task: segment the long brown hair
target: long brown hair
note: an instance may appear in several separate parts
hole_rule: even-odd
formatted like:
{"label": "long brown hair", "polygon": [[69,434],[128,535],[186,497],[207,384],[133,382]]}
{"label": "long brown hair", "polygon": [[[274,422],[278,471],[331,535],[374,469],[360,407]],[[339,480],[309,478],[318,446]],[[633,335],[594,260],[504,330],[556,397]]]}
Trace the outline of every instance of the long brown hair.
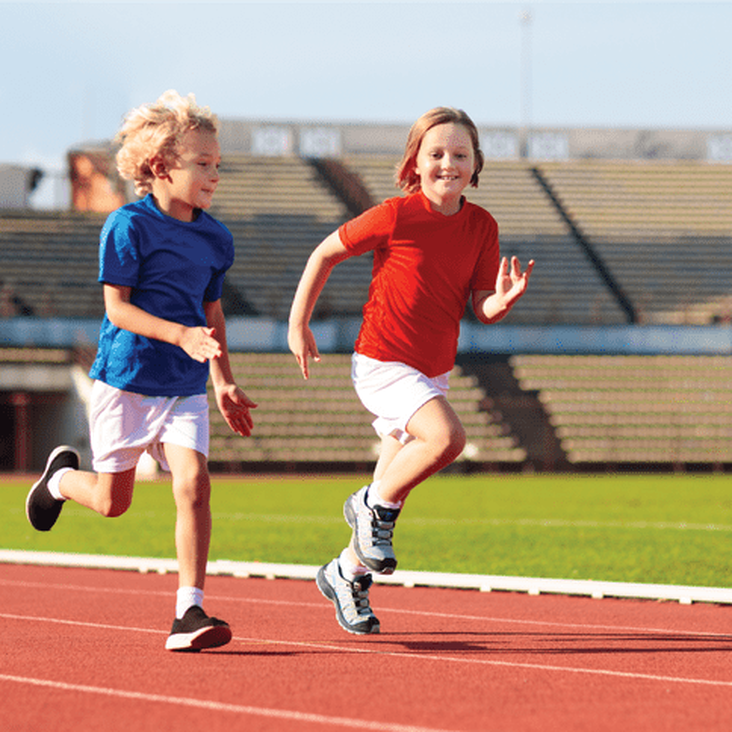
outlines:
{"label": "long brown hair", "polygon": [[447,107],[437,107],[423,114],[411,127],[403,156],[396,169],[395,179],[396,185],[407,193],[414,193],[420,189],[420,179],[416,171],[416,160],[423,139],[426,133],[435,126],[448,123],[460,124],[465,127],[469,134],[472,142],[475,160],[475,169],[470,181],[471,187],[478,187],[479,175],[483,168],[484,162],[484,155],[480,148],[479,134],[476,126],[469,116],[463,110]]}

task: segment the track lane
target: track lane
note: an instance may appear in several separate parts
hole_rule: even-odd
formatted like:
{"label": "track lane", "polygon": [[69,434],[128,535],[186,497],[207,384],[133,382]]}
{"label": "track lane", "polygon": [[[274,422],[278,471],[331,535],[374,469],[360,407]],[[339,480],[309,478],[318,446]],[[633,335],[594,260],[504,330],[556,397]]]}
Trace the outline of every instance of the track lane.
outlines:
{"label": "track lane", "polygon": [[[161,717],[185,731],[201,718],[211,732],[221,729],[303,730],[337,728],[336,720],[356,720],[359,724],[449,730],[616,730],[632,722],[631,730],[728,729],[732,695],[732,612],[726,607],[560,597],[380,586],[372,589],[372,602],[386,632],[365,638],[346,635],[335,624],[332,607],[309,582],[209,578],[206,607],[231,623],[236,638],[229,646],[206,653],[180,656],[161,650],[169,627],[176,577],[119,572],[0,566],[0,586],[4,598],[0,622],[15,641],[12,654],[3,653],[0,687],[11,703],[15,729],[43,729],[31,700],[40,696],[73,709],[61,712],[75,731],[95,728],[91,721],[159,732]],[[191,699],[191,705],[176,705],[177,698]],[[84,710],[83,723],[72,710]]]}

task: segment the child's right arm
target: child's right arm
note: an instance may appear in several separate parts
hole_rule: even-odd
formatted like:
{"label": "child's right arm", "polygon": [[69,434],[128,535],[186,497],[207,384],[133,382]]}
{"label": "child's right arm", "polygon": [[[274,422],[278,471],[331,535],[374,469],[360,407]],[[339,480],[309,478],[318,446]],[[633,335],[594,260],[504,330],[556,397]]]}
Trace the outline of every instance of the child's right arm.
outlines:
{"label": "child's right arm", "polygon": [[105,308],[108,318],[115,326],[142,336],[166,342],[180,347],[193,359],[202,363],[221,356],[220,344],[213,335],[213,329],[205,327],[190,327],[157,317],[138,307],[130,302],[131,287],[104,284],[103,288]]}
{"label": "child's right arm", "polygon": [[321,359],[309,323],[318,298],[334,266],[351,256],[343,244],[337,231],[331,234],[311,253],[302,275],[292,303],[289,320],[288,341],[289,348],[295,356],[305,379],[309,378],[309,357],[317,362]]}

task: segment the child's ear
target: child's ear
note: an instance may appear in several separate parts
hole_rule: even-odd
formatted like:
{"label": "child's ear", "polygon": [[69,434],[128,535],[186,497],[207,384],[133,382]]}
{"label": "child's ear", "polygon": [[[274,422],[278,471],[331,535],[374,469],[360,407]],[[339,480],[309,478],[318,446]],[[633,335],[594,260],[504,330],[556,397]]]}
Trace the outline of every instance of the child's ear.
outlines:
{"label": "child's ear", "polygon": [[166,163],[162,156],[156,155],[150,160],[149,165],[152,172],[155,177],[161,179],[168,177],[168,171]]}

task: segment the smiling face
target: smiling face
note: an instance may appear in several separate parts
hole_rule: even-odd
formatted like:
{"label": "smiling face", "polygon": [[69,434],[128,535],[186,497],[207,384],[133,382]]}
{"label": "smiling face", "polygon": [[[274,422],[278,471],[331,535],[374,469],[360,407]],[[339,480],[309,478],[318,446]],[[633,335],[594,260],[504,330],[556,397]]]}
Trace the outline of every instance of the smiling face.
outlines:
{"label": "smiling face", "polygon": [[462,193],[469,184],[476,169],[476,161],[471,137],[467,128],[463,125],[450,122],[434,126],[426,132],[422,140],[415,162],[415,171],[419,177],[421,190],[431,203],[433,209],[447,215],[459,212]]}
{"label": "smiling face", "polygon": [[181,221],[192,221],[196,210],[209,208],[219,181],[219,169],[221,158],[219,143],[215,133],[204,129],[186,131],[178,146],[177,157],[166,165],[161,161],[162,165],[153,184],[153,193],[162,212]]}

